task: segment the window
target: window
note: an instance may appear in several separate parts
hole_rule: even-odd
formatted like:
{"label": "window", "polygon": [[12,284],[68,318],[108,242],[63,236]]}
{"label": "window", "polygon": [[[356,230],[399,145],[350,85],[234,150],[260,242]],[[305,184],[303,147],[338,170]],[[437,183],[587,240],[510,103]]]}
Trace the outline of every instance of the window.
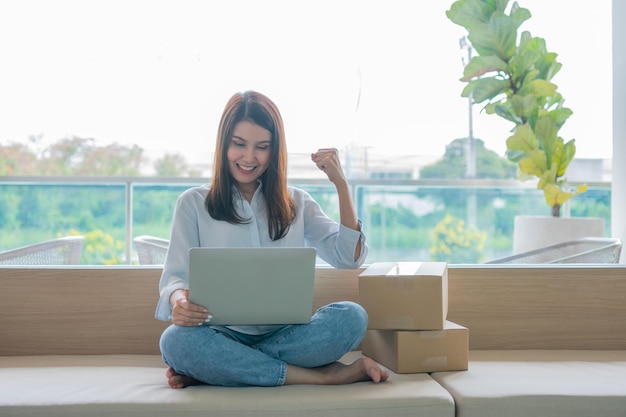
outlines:
{"label": "window", "polygon": [[[154,163],[167,154],[181,154],[195,176],[209,176],[217,122],[226,101],[235,90],[255,89],[270,95],[281,108],[286,125],[293,178],[320,178],[301,155],[323,146],[339,147],[347,161],[345,168],[354,180],[379,179],[405,181],[419,177],[419,168],[440,158],[449,142],[468,135],[468,102],[460,97],[462,68],[468,52],[458,46],[464,32],[444,16],[452,1],[419,2],[414,0],[370,1],[347,0],[306,3],[285,0],[236,2],[123,0],[103,2],[26,0],[0,4],[0,62],[4,75],[0,80],[0,145],[18,141],[41,149],[66,136],[93,138],[97,144],[136,144],[144,148],[143,174],[155,174]],[[547,40],[549,50],[557,52],[564,67],[555,80],[574,113],[561,134],[577,138],[578,158],[595,160],[586,165],[602,171],[601,181],[610,181],[610,165],[596,162],[611,159],[612,118],[611,107],[611,0],[600,0],[592,4],[562,0],[519,0],[534,16],[522,27]],[[484,140],[487,147],[502,156],[509,126],[473,107],[473,136]],[[408,208],[394,200],[399,213]],[[428,209],[421,204],[414,211]]]}

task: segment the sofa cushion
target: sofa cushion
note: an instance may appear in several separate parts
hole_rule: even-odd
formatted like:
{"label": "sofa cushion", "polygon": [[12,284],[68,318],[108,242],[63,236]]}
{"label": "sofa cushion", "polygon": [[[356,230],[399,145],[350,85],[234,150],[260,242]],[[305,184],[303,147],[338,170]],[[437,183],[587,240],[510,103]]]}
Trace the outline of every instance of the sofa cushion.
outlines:
{"label": "sofa cushion", "polygon": [[[243,388],[231,388],[208,386],[196,386],[178,390],[169,388],[164,375],[165,367],[159,356],[123,355],[79,356],[44,356],[0,357],[0,416],[30,416],[34,415],[59,416],[186,416],[273,416],[326,416],[330,417],[353,416],[413,416],[454,417],[453,397],[427,374],[400,375],[392,373],[389,381],[378,385],[368,382],[338,386],[319,386],[305,385],[268,388],[257,387]],[[343,360],[350,362],[356,359],[358,352],[350,352]]]}
{"label": "sofa cushion", "polygon": [[439,372],[431,375],[452,394],[456,403],[457,417],[513,417],[546,416],[557,417],[624,416],[626,412],[626,351],[484,351],[470,351],[469,370],[464,372]]}

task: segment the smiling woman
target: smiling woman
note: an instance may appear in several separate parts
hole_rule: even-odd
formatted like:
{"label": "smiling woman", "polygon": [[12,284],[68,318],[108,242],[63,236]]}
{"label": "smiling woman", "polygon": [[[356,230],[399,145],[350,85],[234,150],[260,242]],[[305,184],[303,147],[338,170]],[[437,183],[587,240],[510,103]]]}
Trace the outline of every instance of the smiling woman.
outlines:
{"label": "smiling woman", "polygon": [[[339,163],[336,150],[323,149],[311,155],[313,162],[320,167],[336,189],[340,218],[338,223],[327,216],[316,201],[302,189],[287,185],[287,157],[285,135],[280,111],[271,99],[259,92],[234,93],[227,103],[220,119],[215,168],[211,184],[190,188],[182,193],[176,203],[168,249],[159,286],[160,297],[156,310],[156,318],[173,323],[162,335],[160,345],[164,360],[169,367],[166,374],[171,388],[183,388],[189,385],[206,384],[226,386],[268,386],[292,384],[344,384],[365,381],[384,382],[389,374],[368,357],[346,365],[338,361],[343,355],[360,344],[367,326],[367,315],[359,304],[343,301],[320,308],[307,323],[287,325],[293,322],[235,323],[229,326],[212,325],[211,305],[198,305],[194,298],[189,298],[191,250],[198,247],[245,248],[314,248],[319,257],[335,268],[356,269],[362,265],[368,253],[361,222],[357,217],[347,182]],[[252,262],[248,257],[239,257],[238,262]],[[255,280],[260,278],[246,273],[247,279]],[[304,346],[315,346],[312,352]]]}

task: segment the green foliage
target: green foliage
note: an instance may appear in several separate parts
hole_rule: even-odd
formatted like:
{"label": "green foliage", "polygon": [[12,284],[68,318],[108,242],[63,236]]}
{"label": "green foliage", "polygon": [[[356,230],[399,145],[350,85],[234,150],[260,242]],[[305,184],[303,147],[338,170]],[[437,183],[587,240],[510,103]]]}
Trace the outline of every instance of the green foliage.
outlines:
{"label": "green foliage", "polygon": [[518,28],[532,16],[528,10],[514,2],[507,15],[506,11],[510,0],[457,0],[445,14],[452,22],[467,29],[470,42],[478,54],[466,66],[461,80],[468,83],[462,91],[462,97],[471,97],[477,103],[486,102],[485,111],[489,114],[495,114],[514,124],[513,135],[507,139],[507,157],[518,165],[520,179],[538,177],[538,188],[543,190],[546,202],[551,208],[554,216],[560,216],[560,206],[572,197],[586,191],[585,185],[573,189],[566,184],[565,171],[576,153],[575,140],[564,141],[557,133],[573,112],[564,106],[564,100],[551,80],[563,66],[556,60],[557,54],[548,51],[544,38],[534,37],[527,31],[522,32],[518,39]]}
{"label": "green foliage", "polygon": [[386,206],[380,203],[375,203],[370,208],[370,220],[372,224],[380,225],[387,228],[391,228],[400,225],[411,228],[417,227],[419,224],[419,219],[410,208],[408,208],[400,204],[396,207]]}
{"label": "green foliage", "polygon": [[[428,251],[433,245],[433,226],[439,223],[446,213],[462,219],[467,211],[467,202],[472,194],[477,200],[476,228],[487,232],[490,238],[483,243],[490,258],[495,258],[494,251],[502,255],[510,249],[514,214],[522,208],[534,215],[541,206],[541,195],[535,192],[503,190],[498,188],[434,187],[429,186],[407,187],[359,187],[355,201],[364,224],[370,250],[368,261],[407,260],[428,260]],[[126,235],[125,184],[112,179],[110,184],[8,183],[0,184],[0,251],[72,233],[86,235],[85,249],[81,263],[100,265],[126,262],[124,244]],[[93,151],[96,156],[101,149],[88,139],[75,138],[35,153],[27,144],[0,145],[0,168],[3,175],[21,175],[40,174],[46,160],[69,165],[70,169],[61,172],[78,172],[90,158],[85,157]],[[182,191],[196,184],[150,184],[142,182],[132,185],[133,235],[147,234],[168,238],[175,201]],[[610,194],[605,191],[595,195],[592,190],[571,205],[572,215],[593,215],[605,218],[610,231]],[[310,192],[331,218],[339,219],[337,197],[333,185],[299,185]],[[450,143],[443,160],[436,165],[452,171],[464,163],[464,141],[460,139]],[[457,242],[448,244],[451,255],[444,260],[454,263],[465,263],[482,257],[472,252],[479,246],[469,248]],[[481,141],[477,145],[480,166],[488,165],[485,161],[505,161],[483,147]],[[132,148],[120,149],[121,154],[128,152],[122,159],[134,163]],[[498,173],[502,166],[495,164],[492,173]],[[104,165],[107,153],[102,154]],[[113,172],[124,172],[116,168]]]}
{"label": "green foliage", "polygon": [[50,146],[40,164],[41,174],[48,175],[77,175],[124,176],[133,176],[138,175],[142,159],[143,150],[136,145],[129,146],[116,144],[112,144],[105,146],[96,146],[93,139],[86,139],[73,136],[64,139]]}
{"label": "green foliage", "polygon": [[183,176],[187,174],[189,170],[189,166],[184,158],[181,154],[171,154],[167,153],[161,158],[156,161],[154,165],[157,176],[172,177],[178,177]]}
{"label": "green foliage", "polygon": [[[16,247],[65,235],[72,229],[83,231],[105,230],[119,239],[125,237],[124,230],[126,223],[124,206],[125,189],[123,184],[113,185],[92,185],[76,184],[72,185],[54,184],[39,185],[23,184],[0,185],[0,248]],[[106,254],[102,260],[109,259]]]}
{"label": "green foliage", "polygon": [[[93,139],[70,136],[55,142],[38,153],[26,144],[16,144],[0,145],[0,175],[52,175],[59,176],[63,175],[86,176],[135,176],[139,175],[143,157],[143,149],[136,145],[129,146],[116,144],[112,144],[97,147]],[[41,138],[31,137],[30,141],[36,146]]]}
{"label": "green foliage", "polygon": [[101,230],[94,230],[86,233],[82,233],[77,230],[71,230],[68,235],[83,235],[85,239],[83,245],[83,251],[81,257],[81,264],[94,265],[94,264],[113,265],[124,264],[124,254],[125,242],[120,240],[116,240],[112,235],[108,234]]}
{"label": "green foliage", "polygon": [[0,193],[0,225],[3,225],[4,233],[12,232],[20,229],[19,212],[19,205],[20,201],[19,197],[13,194],[2,192],[4,193]]}
{"label": "green foliage", "polygon": [[[421,169],[419,175],[421,179],[457,179],[465,177],[467,161],[466,160],[466,148],[467,138],[456,139],[446,146],[444,156],[438,161]],[[515,165],[506,159],[500,157],[497,153],[486,148],[483,141],[479,139],[475,139],[476,151],[476,178],[486,179],[487,178],[502,179],[515,177]]]}
{"label": "green foliage", "polygon": [[170,186],[152,185],[148,186],[142,185],[135,188],[133,193],[134,199],[133,208],[134,230],[136,235],[146,234],[168,238],[175,205],[177,198],[183,191],[189,187],[184,185],[178,186]]}
{"label": "green foliage", "polygon": [[37,160],[37,156],[26,144],[18,143],[12,143],[14,144],[0,145],[0,175],[20,175],[34,173]]}
{"label": "green foliage", "polygon": [[332,219],[336,221],[340,221],[340,215],[338,207],[338,202],[336,194],[332,191],[335,190],[326,186],[324,187],[304,187],[309,193],[312,197],[320,206],[326,215]]}
{"label": "green foliage", "polygon": [[[18,143],[0,144],[0,175],[42,175],[65,176],[139,176],[145,161],[143,156],[144,150],[136,145],[122,145],[115,143],[103,146],[97,146],[94,139],[75,136],[68,136],[44,147],[41,136],[31,136],[27,143]],[[191,169],[182,154],[166,154],[154,163],[156,175],[168,177],[194,176],[199,177],[202,173],[195,169]]]}
{"label": "green foliage", "polygon": [[368,243],[373,249],[386,248],[415,248],[426,247],[430,244],[429,225],[420,221],[420,219],[411,209],[400,204],[396,207],[392,207],[379,203],[369,206],[369,219],[366,232],[368,237]]}
{"label": "green foliage", "polygon": [[484,245],[487,237],[486,233],[473,227],[466,226],[465,221],[446,213],[446,217],[436,225],[433,231],[433,239],[434,245],[430,250],[431,256],[431,260],[438,261],[461,263],[477,263],[481,261],[483,256]]}
{"label": "green foliage", "polygon": [[[362,202],[359,209],[370,250],[367,262],[396,260],[419,261],[429,259],[429,250],[434,243],[433,229],[447,213],[457,218],[466,218],[467,202],[472,193],[476,193],[476,228],[487,233],[488,238],[484,243],[485,258],[494,259],[509,254],[512,245],[513,215],[521,210],[534,214],[545,214],[547,207],[541,204],[543,196],[535,190],[521,189],[434,187],[427,186],[411,187],[394,186],[382,188],[373,187],[357,194],[356,199]],[[126,236],[124,185],[0,184],[0,251],[66,235],[72,230],[87,237],[87,243],[93,241],[94,252],[85,251],[81,263],[99,265],[125,262],[125,253],[120,246]],[[192,184],[149,185],[142,183],[133,186],[133,236],[148,234],[165,238],[169,236],[173,211],[177,196]],[[610,232],[610,191],[592,189],[571,203],[572,216],[594,216],[606,219],[606,227]],[[338,216],[335,192],[329,187],[309,186],[333,216]],[[450,263],[465,263],[472,250],[463,245],[451,245]],[[482,257],[471,257],[481,262]],[[105,239],[101,234],[111,236]]]}

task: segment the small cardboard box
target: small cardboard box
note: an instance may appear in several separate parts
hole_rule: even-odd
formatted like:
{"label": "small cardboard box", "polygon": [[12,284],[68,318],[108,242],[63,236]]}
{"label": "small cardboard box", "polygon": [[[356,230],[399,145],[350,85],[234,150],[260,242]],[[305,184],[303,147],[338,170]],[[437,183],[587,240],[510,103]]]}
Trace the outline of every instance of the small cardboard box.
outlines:
{"label": "small cardboard box", "polygon": [[448,307],[448,289],[447,262],[379,262],[371,265],[359,275],[358,282],[359,302],[367,311],[369,318],[368,329],[411,330],[442,330],[447,317]]}
{"label": "small cardboard box", "polygon": [[469,330],[463,326],[447,321],[443,330],[409,331],[379,330],[368,330],[361,346],[362,353],[397,373],[411,373],[453,371],[462,371],[468,369],[469,352]]}

